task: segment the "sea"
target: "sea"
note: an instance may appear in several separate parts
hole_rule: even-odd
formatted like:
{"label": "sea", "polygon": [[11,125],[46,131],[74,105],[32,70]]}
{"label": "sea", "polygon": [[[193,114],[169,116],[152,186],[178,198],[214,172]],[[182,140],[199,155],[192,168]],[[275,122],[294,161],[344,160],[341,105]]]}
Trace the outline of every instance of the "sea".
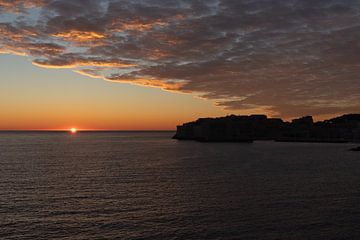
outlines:
{"label": "sea", "polygon": [[66,132],[0,132],[0,239],[69,239],[73,240],[104,239],[194,240],[277,239],[360,239],[360,153],[347,151],[358,144],[312,143],[284,143],[268,141],[257,141],[253,143],[203,143],[192,141],[178,141],[171,138],[175,132],[80,132],[73,134]]}

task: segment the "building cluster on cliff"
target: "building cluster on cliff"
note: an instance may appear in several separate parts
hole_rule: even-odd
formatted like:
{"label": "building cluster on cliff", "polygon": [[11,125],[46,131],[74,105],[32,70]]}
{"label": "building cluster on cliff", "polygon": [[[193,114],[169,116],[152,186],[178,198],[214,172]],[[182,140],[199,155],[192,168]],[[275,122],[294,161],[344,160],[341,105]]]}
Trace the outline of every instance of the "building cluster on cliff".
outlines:
{"label": "building cluster on cliff", "polygon": [[279,118],[269,118],[265,115],[237,116],[233,115],[217,118],[201,118],[194,122],[186,123],[177,127],[177,132],[174,138],[183,140],[216,141],[242,141],[265,140],[288,141],[319,142],[360,142],[360,114],[348,114],[328,120],[318,122],[314,122],[312,117],[308,116],[293,120],[290,122],[286,122]]}

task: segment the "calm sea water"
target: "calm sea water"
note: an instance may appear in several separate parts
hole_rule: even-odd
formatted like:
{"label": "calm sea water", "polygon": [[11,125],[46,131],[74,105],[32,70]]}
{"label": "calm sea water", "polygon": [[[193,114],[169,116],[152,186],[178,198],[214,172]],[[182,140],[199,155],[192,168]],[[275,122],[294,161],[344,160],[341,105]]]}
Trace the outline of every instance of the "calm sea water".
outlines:
{"label": "calm sea water", "polygon": [[0,133],[0,239],[184,239],[356,239],[360,239],[360,153],[346,151],[354,144],[324,144],[257,142],[252,144],[232,143],[203,143],[171,140],[172,132],[115,132],[111,133],[80,133],[73,135],[66,133]]}

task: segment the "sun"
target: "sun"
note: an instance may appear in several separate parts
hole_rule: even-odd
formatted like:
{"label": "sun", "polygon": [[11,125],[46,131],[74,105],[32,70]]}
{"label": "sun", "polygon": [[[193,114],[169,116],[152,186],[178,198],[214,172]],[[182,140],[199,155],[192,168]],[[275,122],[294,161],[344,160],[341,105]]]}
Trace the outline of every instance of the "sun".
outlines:
{"label": "sun", "polygon": [[70,131],[72,133],[76,133],[77,131],[77,129],[75,128],[71,128]]}

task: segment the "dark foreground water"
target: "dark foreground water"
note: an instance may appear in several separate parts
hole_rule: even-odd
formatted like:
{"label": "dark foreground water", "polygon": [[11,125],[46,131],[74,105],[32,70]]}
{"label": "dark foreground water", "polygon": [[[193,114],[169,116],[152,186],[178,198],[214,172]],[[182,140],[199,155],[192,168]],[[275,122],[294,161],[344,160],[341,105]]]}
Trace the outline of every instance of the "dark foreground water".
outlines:
{"label": "dark foreground water", "polygon": [[200,239],[360,239],[360,153],[347,151],[354,144],[324,144],[257,142],[252,144],[232,143],[212,143],[182,142],[170,139],[173,133],[119,133],[80,133],[73,135],[66,133],[0,133],[0,239],[166,239]]}

